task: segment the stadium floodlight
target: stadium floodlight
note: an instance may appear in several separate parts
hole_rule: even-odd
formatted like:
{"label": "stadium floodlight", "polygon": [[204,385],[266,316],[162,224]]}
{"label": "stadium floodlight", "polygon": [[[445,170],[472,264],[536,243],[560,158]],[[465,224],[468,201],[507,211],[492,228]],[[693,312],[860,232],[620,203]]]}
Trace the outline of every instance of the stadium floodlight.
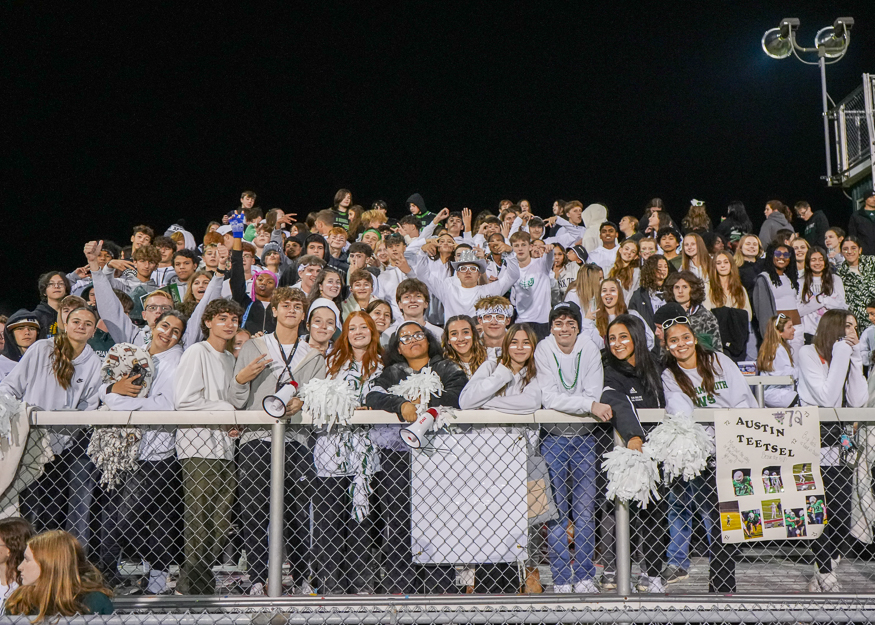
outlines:
{"label": "stadium floodlight", "polygon": [[[854,24],[854,19],[850,17],[840,17],[835,20],[832,26],[820,29],[816,34],[813,48],[801,47],[795,39],[801,21],[796,18],[783,18],[778,27],[768,30],[762,37],[761,44],[764,51],[770,58],[783,59],[792,55],[805,64],[820,66],[826,165],[826,181],[830,187],[833,183],[831,156],[829,140],[829,121],[828,102],[829,98],[826,87],[825,65],[839,61],[846,53],[850,42],[850,31]],[[818,61],[808,61],[799,54],[816,54]]]}

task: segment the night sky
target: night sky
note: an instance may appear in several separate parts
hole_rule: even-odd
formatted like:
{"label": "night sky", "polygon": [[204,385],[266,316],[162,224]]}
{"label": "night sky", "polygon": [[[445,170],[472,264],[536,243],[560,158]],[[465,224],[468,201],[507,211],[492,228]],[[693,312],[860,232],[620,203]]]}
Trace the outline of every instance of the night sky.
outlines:
{"label": "night sky", "polygon": [[759,39],[783,17],[801,18],[799,42],[810,46],[816,31],[842,15],[856,18],[849,54],[827,72],[829,91],[837,101],[861,83],[861,73],[875,71],[875,23],[871,1],[838,3],[663,3],[602,3],[598,9],[578,2],[555,11],[545,6],[490,3],[457,11],[441,5],[303,7],[291,2],[273,10],[253,3],[239,12],[125,4],[111,13],[72,13],[50,3],[14,3],[4,8],[10,38],[5,41],[6,236],[2,251],[7,282],[0,299],[2,313],[38,304],[36,281],[40,272],[83,265],[82,244],[93,237],[125,243],[134,224],[149,223],[160,233],[181,216],[199,239],[208,221],[237,206],[242,189],[255,189],[261,208],[278,207],[301,214],[329,207],[336,189],[346,186],[364,206],[381,197],[398,216],[409,193],[422,192],[429,208],[497,209],[498,200],[528,198],[536,214],[549,215],[554,198],[606,203],[614,220],[628,214],[639,216],[650,197],[662,196],[675,219],[683,217],[691,198],[706,199],[714,222],[730,200],[741,199],[758,225],[765,201],[776,197],[791,205],[801,198],[826,211],[835,225],[845,226],[851,206],[839,190],[825,188],[819,72],[792,59],[776,61],[763,54]]}

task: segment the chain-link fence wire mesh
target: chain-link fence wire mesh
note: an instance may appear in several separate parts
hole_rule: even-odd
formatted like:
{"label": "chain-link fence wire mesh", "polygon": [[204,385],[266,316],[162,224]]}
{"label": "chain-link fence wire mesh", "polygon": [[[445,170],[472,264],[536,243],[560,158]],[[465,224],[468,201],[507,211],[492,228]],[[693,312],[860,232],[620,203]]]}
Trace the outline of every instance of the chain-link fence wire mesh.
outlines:
{"label": "chain-link fence wire mesh", "polygon": [[866,111],[863,87],[858,87],[834,109],[837,126],[839,133],[839,171],[843,174],[859,163],[870,157],[871,143],[870,130]]}
{"label": "chain-link fence wire mesh", "polygon": [[[399,440],[399,426],[359,426],[318,436],[308,426],[287,426],[284,446],[282,595],[419,594],[618,593],[614,503],[606,500],[601,456],[614,445],[608,425],[542,426],[458,426],[434,436],[424,449],[411,451]],[[87,450],[94,428],[81,427],[62,434],[55,428],[32,427],[17,481],[5,495],[39,531],[60,528],[75,534],[118,597],[146,595],[244,595],[264,593],[268,578],[272,430],[268,426],[222,426],[143,427],[134,470],[120,472],[118,482],[109,485]],[[810,592],[865,593],[873,589],[872,534],[872,426],[862,423],[855,435],[862,451],[821,467],[826,493],[826,510],[802,509],[792,519],[797,537],[818,513],[826,515],[826,533],[817,539],[723,544],[713,469],[691,481],[662,485],[662,499],[645,510],[631,504],[632,592],[682,595],[707,592],[796,594]],[[764,511],[760,523],[782,523],[791,532],[789,515]]]}

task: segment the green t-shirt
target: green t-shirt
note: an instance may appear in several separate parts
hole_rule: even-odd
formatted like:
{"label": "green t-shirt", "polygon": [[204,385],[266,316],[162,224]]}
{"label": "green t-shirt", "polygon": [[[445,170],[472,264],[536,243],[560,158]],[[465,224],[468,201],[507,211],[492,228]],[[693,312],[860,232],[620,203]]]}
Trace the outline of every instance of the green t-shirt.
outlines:
{"label": "green t-shirt", "polygon": [[[98,615],[111,615],[114,611],[114,606],[111,599],[101,592],[94,591],[86,593],[84,596],[79,597],[79,601],[85,606],[87,614]],[[8,615],[8,608],[3,612]],[[38,612],[34,612],[30,615],[36,615]]]}

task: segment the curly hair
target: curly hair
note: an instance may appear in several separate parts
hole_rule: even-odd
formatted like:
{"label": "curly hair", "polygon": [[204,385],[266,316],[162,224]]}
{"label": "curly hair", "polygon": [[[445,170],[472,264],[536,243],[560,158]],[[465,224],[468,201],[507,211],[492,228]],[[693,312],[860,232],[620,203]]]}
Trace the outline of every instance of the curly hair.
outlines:
{"label": "curly hair", "polygon": [[668,261],[661,255],[653,255],[644,261],[641,268],[640,279],[640,286],[648,290],[657,290],[662,288],[662,282],[660,282],[657,272],[660,260],[668,265]]}
{"label": "curly hair", "polygon": [[689,284],[690,288],[690,301],[691,307],[699,305],[705,300],[705,293],[704,282],[694,274],[692,272],[683,270],[678,272],[671,273],[664,282],[663,287],[666,302],[676,302],[673,291],[674,286],[678,281],[683,280]]}

